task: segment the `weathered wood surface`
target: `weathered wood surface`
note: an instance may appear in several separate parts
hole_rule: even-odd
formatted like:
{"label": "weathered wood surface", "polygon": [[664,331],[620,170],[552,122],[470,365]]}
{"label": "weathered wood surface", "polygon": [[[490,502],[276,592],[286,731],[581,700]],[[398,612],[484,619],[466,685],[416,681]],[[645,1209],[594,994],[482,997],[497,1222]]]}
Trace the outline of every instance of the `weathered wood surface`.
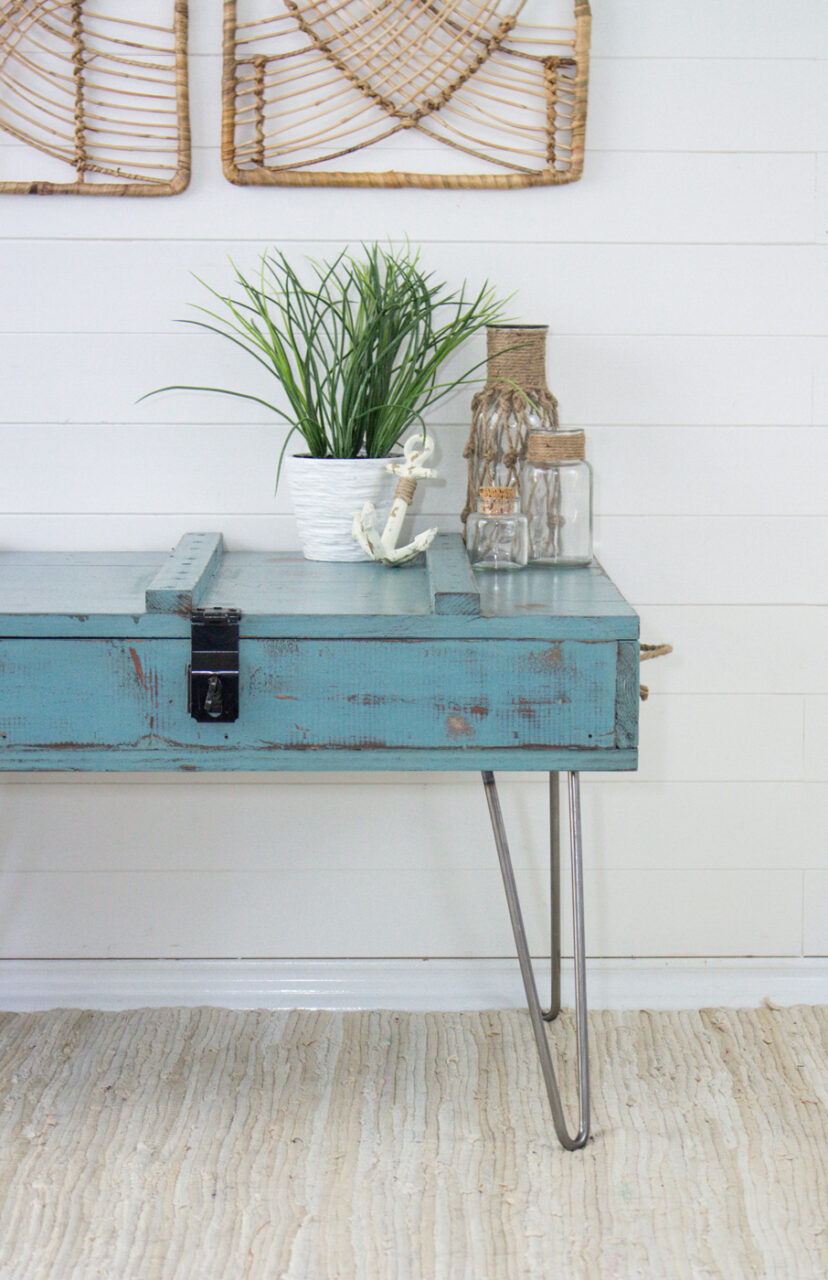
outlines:
{"label": "weathered wood surface", "polygon": [[634,771],[638,766],[637,751],[633,748],[588,753],[578,748],[527,748],[522,750],[485,748],[414,749],[332,748],[312,751],[287,749],[278,753],[221,745],[198,751],[188,748],[159,750],[150,738],[145,744],[122,751],[105,750],[99,747],[79,747],[70,753],[37,747],[13,749],[0,757],[0,769],[16,773],[85,772],[113,773],[174,771],[181,772],[303,772],[423,772],[446,771],[476,773],[485,770],[504,772],[533,772],[584,770],[594,772]]}
{"label": "weathered wood surface", "polygon": [[243,640],[241,644],[241,716],[233,723],[198,724],[186,713],[187,644],[176,640],[17,640],[0,641],[0,767],[22,767],[19,761],[41,752],[71,768],[94,758],[106,769],[108,757],[153,752],[157,767],[218,767],[217,755],[227,752],[229,767],[243,767],[236,760],[264,757],[265,767],[284,768],[288,753],[301,762],[292,767],[317,769],[319,753],[409,751],[428,754],[433,762],[416,766],[440,768],[444,751],[461,761],[469,751],[492,751],[519,768],[522,752],[577,748],[589,757],[597,753],[618,754],[616,722],[617,646],[601,642],[565,641],[551,645],[533,641]]}
{"label": "weathered wood surface", "polygon": [[[440,538],[433,557],[394,571],[375,565],[310,564],[298,556],[222,552],[220,535],[185,536],[171,557],[49,558],[0,557],[0,769],[121,769],[632,768],[636,767],[638,618],[598,565],[578,570],[529,569],[514,575],[471,575],[459,535]],[[189,610],[195,604],[241,608],[241,713],[237,722],[197,724],[187,712],[187,667],[190,655]],[[479,598],[480,615],[435,610],[464,609]]]}
{"label": "weathered wood surface", "polygon": [[[336,615],[345,618],[367,614],[376,619],[376,626],[391,625],[391,619],[429,616],[433,609],[432,580],[458,588],[460,562],[469,565],[460,535],[444,535],[435,541],[432,556],[391,570],[375,564],[332,564],[309,562],[292,553],[225,553],[205,599],[207,605],[234,604],[247,615],[285,618]],[[530,566],[516,573],[476,573],[471,580],[479,595],[479,613],[487,623],[502,617],[512,624],[522,620],[542,630],[551,618],[573,617],[609,620],[605,633],[609,638],[618,619],[627,619],[634,627],[638,617],[600,566],[596,563],[579,569]],[[474,621],[472,615],[460,619],[464,628]],[[450,613],[436,625],[450,626]]]}
{"label": "weathered wood surface", "polygon": [[164,558],[157,555],[143,561],[121,560],[113,555],[108,562],[90,561],[69,557],[47,563],[29,562],[19,556],[9,557],[3,554],[0,559],[0,634],[17,634],[17,627],[30,618],[37,619],[36,626],[61,627],[65,620],[82,618],[90,622],[100,617],[105,626],[111,625],[110,619],[119,615],[142,615],[145,609],[145,594]]}
{"label": "weathered wood surface", "polygon": [[640,655],[639,646],[620,642],[617,647],[616,715],[615,740],[618,747],[638,747],[639,685]]}
{"label": "weathered wood surface", "polygon": [[480,615],[480,592],[462,543],[457,538],[450,535],[438,535],[426,554],[432,609],[437,614]]}
{"label": "weathered wood surface", "polygon": [[182,538],[145,591],[145,606],[148,613],[176,613],[188,616],[194,607],[200,604],[221,561],[223,546],[221,533],[190,533]]}
{"label": "weathered wood surface", "polygon": [[[189,625],[175,592],[190,590],[195,605],[240,607],[244,616],[243,634],[250,637],[352,636],[505,638],[534,636],[552,639],[636,639],[639,619],[598,564],[573,570],[530,567],[516,574],[477,574],[471,579],[479,594],[479,615],[433,612],[432,581],[440,583],[437,602],[451,608],[461,603],[465,589],[454,599],[460,563],[467,562],[460,535],[444,535],[435,542],[435,557],[391,570],[375,564],[331,564],[305,561],[298,553],[225,552],[180,586],[173,580],[191,554],[185,550],[192,535],[186,535],[169,558],[159,553],[0,553],[0,635],[12,637],[185,636]],[[159,583],[167,583],[164,605],[174,612],[146,611],[147,594],[153,599]]]}

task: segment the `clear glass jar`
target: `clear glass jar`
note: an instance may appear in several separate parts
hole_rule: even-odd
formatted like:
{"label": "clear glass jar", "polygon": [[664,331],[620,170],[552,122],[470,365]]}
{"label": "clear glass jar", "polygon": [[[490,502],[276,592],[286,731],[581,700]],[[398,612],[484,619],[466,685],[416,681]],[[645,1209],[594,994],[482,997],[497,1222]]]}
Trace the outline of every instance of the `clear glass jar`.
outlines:
{"label": "clear glass jar", "polygon": [[530,562],[564,565],[583,565],[592,561],[592,469],[585,459],[585,439],[583,431],[534,433],[529,436],[526,458],[521,474],[521,500],[528,521]]}
{"label": "clear glass jar", "polygon": [[508,486],[484,486],[479,489],[478,509],[468,517],[466,536],[469,560],[474,567],[484,569],[511,570],[524,568],[528,557],[528,528],[526,516],[521,513],[516,488]]}

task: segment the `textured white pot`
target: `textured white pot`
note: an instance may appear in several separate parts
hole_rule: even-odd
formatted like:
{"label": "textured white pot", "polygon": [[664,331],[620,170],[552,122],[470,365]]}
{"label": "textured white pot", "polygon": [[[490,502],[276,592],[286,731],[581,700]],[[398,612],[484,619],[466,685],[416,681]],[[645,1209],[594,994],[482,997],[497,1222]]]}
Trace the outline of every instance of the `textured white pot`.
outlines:
{"label": "textured white pot", "polygon": [[295,455],[289,458],[288,476],[301,548],[306,559],[328,561],[364,561],[369,559],[352,537],[351,529],[354,516],[368,500],[377,508],[379,528],[384,526],[392,504],[396,478],[385,470],[389,458],[324,459]]}

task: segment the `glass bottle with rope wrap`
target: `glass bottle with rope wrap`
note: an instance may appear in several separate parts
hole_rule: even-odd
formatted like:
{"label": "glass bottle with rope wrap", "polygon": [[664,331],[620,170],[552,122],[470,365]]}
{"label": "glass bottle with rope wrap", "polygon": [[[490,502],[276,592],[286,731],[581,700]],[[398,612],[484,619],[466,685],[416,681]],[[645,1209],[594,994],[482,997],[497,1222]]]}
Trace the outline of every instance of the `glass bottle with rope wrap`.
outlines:
{"label": "glass bottle with rope wrap", "polygon": [[518,486],[529,434],[534,431],[556,431],[558,426],[557,401],[547,386],[545,361],[548,327],[541,325],[490,325],[487,329],[487,375],[485,387],[473,396],[471,432],[463,453],[469,465],[466,501],[462,516],[464,523],[475,508],[480,487]]}

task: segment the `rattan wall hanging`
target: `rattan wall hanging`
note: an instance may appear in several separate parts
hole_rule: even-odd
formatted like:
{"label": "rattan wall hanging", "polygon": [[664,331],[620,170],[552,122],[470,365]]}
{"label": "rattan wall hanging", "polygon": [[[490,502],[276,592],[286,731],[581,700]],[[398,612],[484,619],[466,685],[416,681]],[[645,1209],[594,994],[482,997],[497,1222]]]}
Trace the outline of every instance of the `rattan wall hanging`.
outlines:
{"label": "rattan wall hanging", "polygon": [[172,195],[186,188],[190,174],[190,140],[186,52],[187,36],[187,0],[35,0],[0,0],[0,130],[0,193],[119,195]]}
{"label": "rattan wall hanging", "polygon": [[224,0],[224,49],[222,154],[225,175],[234,183],[252,185],[484,188],[523,187],[573,182],[582,174],[587,100],[590,17],[589,0],[574,0],[574,23],[568,28],[528,22],[527,0]]}

